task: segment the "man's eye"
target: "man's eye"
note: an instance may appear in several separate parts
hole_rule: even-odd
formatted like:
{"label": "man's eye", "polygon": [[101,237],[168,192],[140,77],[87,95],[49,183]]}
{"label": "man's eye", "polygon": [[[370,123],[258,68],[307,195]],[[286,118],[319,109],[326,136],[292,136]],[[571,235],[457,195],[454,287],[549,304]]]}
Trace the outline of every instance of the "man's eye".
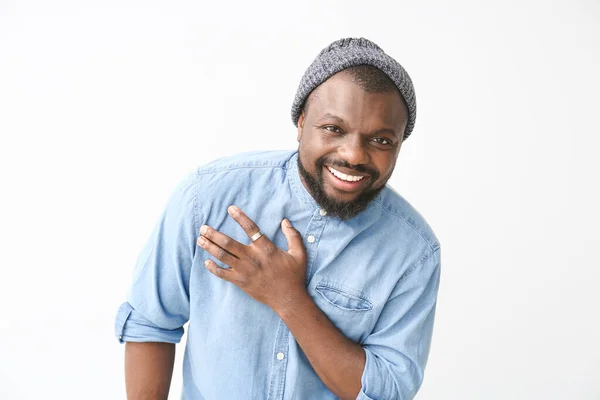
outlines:
{"label": "man's eye", "polygon": [[386,145],[390,145],[391,143],[390,141],[384,138],[374,138],[374,142],[375,141],[379,144]]}
{"label": "man's eye", "polygon": [[337,133],[341,133],[341,131],[338,127],[329,125],[330,126],[325,126],[324,129],[331,132]]}

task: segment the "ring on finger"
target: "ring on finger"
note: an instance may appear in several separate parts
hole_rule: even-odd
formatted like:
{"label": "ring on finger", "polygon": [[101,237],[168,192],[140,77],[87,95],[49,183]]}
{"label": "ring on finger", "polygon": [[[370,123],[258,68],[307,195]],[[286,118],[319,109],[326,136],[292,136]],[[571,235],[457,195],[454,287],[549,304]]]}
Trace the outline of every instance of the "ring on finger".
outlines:
{"label": "ring on finger", "polygon": [[254,242],[259,239],[259,238],[263,236],[263,233],[259,231],[258,232],[251,236],[250,239],[251,239],[253,243]]}

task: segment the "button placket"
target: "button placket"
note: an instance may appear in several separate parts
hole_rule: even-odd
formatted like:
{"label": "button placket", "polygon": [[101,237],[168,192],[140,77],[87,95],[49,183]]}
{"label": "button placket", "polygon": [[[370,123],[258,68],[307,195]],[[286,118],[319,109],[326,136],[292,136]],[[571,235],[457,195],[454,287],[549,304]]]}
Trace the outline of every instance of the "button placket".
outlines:
{"label": "button placket", "polygon": [[[289,339],[291,335],[286,325],[280,320],[278,326],[272,357],[271,373],[267,398],[268,400],[283,399],[285,384],[288,358],[286,355],[289,349]],[[310,245],[306,246],[307,258],[307,267],[306,283],[308,283],[312,277],[313,265],[316,255],[320,238],[323,232],[327,219],[322,217],[327,213],[323,210],[316,210],[311,219],[303,236]]]}
{"label": "button placket", "polygon": [[288,351],[290,333],[281,319],[278,325],[273,352],[274,356],[272,360],[271,374],[267,399],[272,400],[278,400],[283,399],[287,366],[287,359],[284,353]]}
{"label": "button placket", "polygon": [[327,219],[322,217],[321,212],[322,210],[316,210],[306,230],[304,236],[308,245],[305,246],[307,254],[307,265],[306,284],[311,280],[314,267],[314,260],[315,260],[318,248],[319,240],[323,232]]}

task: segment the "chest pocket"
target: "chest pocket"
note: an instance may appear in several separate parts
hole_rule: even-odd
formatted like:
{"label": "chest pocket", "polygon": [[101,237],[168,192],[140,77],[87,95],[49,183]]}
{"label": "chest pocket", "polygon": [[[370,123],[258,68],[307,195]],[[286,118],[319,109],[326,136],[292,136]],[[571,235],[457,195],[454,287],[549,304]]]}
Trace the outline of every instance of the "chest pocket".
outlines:
{"label": "chest pocket", "polygon": [[315,295],[313,298],[319,307],[335,325],[339,329],[349,338],[358,343],[362,342],[372,330],[374,317],[372,302],[363,294],[359,291],[334,284],[322,282],[315,286]]}
{"label": "chest pocket", "polygon": [[340,289],[323,284],[318,284],[315,289],[319,295],[320,295],[327,301],[333,305],[342,309],[342,310],[357,311],[367,311],[372,309],[372,305],[370,301],[365,298],[348,293],[345,292]]}

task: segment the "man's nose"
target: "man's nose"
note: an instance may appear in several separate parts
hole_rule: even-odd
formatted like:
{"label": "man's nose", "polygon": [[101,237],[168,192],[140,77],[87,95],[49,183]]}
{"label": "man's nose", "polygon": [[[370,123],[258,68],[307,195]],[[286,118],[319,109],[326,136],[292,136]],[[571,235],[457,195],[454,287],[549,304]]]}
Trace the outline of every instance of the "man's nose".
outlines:
{"label": "man's nose", "polygon": [[338,153],[342,159],[352,165],[359,165],[368,164],[369,160],[369,156],[364,146],[363,140],[357,135],[348,135],[342,146],[338,149]]}

